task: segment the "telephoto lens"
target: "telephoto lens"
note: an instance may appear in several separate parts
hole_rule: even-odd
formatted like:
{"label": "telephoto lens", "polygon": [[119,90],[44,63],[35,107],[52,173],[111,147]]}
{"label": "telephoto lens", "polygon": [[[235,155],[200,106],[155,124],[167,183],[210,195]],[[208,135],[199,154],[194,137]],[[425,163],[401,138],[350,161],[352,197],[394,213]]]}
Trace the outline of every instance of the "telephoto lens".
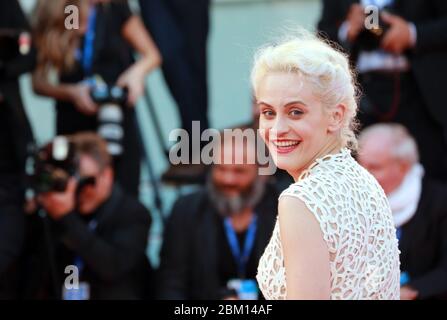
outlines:
{"label": "telephoto lens", "polygon": [[104,84],[100,85],[97,85],[92,88],[91,95],[93,100],[99,105],[98,116],[98,133],[107,143],[109,153],[114,157],[119,157],[124,153],[123,146],[124,131],[123,124],[124,117],[123,110],[124,105],[127,99],[127,90],[117,86],[110,87]]}

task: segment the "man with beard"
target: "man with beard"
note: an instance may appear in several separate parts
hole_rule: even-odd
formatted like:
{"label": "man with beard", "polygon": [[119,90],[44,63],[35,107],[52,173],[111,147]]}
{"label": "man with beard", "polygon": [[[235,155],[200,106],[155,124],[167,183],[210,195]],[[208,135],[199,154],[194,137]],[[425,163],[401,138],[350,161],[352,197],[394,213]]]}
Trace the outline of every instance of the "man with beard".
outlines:
{"label": "man with beard", "polygon": [[[255,278],[259,259],[271,236],[276,218],[278,193],[264,176],[258,176],[258,165],[249,163],[248,159],[254,159],[255,145],[250,141],[239,141],[225,138],[220,149],[215,155],[215,159],[227,159],[226,155],[232,154],[231,161],[215,161],[208,177],[206,187],[194,193],[180,197],[174,205],[166,226],[163,246],[161,252],[161,262],[159,278],[159,299],[255,299],[260,297]],[[237,159],[245,159],[239,165]]]}

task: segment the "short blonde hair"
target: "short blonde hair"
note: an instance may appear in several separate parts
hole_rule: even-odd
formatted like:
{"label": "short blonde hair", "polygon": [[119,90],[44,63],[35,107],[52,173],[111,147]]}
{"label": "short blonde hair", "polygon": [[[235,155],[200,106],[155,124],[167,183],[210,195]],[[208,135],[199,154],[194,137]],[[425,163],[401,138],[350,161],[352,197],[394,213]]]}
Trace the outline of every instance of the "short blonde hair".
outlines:
{"label": "short blonde hair", "polygon": [[347,55],[331,46],[327,41],[321,39],[307,31],[299,29],[293,37],[287,37],[278,44],[264,46],[258,50],[255,55],[251,78],[253,88],[256,96],[260,82],[268,74],[274,72],[280,72],[297,73],[309,81],[314,89],[314,93],[321,99],[323,106],[330,108],[341,104],[345,105],[346,110],[340,135],[342,145],[354,150],[358,147],[355,133],[357,129],[357,123],[356,116],[358,108],[357,104],[359,95],[354,75],[350,67]]}

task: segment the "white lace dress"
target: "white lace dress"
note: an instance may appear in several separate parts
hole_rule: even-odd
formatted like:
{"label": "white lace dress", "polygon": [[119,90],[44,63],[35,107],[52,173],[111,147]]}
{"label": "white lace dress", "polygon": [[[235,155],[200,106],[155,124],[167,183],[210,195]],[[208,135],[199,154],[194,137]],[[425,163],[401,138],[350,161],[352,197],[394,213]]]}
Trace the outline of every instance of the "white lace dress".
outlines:
{"label": "white lace dress", "polygon": [[[399,249],[390,208],[383,190],[371,175],[353,159],[348,149],[342,149],[340,153],[329,155],[315,161],[300,177],[298,181],[282,192],[281,196],[292,196],[302,200],[318,221],[330,254],[330,265],[331,299],[399,299],[400,295],[399,280],[400,276]],[[272,237],[259,263],[257,278],[261,290],[266,299],[286,299],[286,271],[284,266],[278,219]]]}

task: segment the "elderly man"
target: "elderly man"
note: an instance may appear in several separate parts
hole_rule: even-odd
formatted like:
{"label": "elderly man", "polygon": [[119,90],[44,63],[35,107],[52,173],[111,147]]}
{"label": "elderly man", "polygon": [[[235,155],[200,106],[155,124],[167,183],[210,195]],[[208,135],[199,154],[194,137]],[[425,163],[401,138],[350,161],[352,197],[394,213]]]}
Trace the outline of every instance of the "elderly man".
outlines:
{"label": "elderly man", "polygon": [[447,298],[447,187],[424,176],[424,170],[419,161],[418,149],[414,139],[403,126],[396,124],[378,124],[369,127],[362,132],[359,138],[360,147],[358,160],[378,181],[383,188],[388,198],[391,207],[399,241],[399,248],[401,252],[401,299],[414,299]]}
{"label": "elderly man", "polygon": [[[258,262],[271,236],[275,221],[278,194],[273,186],[267,183],[264,177],[258,175],[258,165],[248,162],[249,155],[254,156],[255,146],[250,142],[236,140],[234,144],[228,139],[224,139],[221,148],[216,152],[213,165],[205,188],[196,192],[179,198],[175,204],[167,224],[161,253],[160,280],[160,299],[213,299],[256,298],[259,294],[255,280]],[[245,160],[237,163],[237,159]],[[232,160],[226,162],[216,160]]]}

